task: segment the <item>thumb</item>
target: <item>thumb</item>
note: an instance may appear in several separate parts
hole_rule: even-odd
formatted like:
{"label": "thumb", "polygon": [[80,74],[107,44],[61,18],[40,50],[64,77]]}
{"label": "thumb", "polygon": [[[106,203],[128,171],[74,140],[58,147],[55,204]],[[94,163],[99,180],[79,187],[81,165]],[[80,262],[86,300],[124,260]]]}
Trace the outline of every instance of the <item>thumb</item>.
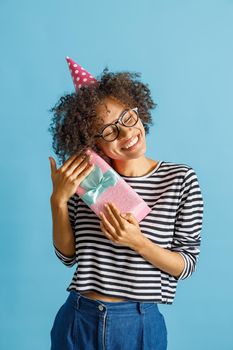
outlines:
{"label": "thumb", "polygon": [[55,159],[53,157],[49,157],[50,164],[51,170],[52,173],[56,171],[57,170],[56,163]]}
{"label": "thumb", "polygon": [[129,213],[124,213],[120,215],[124,216],[122,217],[124,218],[128,221],[133,224],[138,224],[138,223],[136,219],[133,214]]}

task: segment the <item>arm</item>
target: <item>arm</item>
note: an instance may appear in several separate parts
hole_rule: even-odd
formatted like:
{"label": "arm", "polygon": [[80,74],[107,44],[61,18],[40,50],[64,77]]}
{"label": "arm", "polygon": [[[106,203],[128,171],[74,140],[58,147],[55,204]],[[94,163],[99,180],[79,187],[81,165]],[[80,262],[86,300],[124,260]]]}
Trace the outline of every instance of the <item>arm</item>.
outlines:
{"label": "arm", "polygon": [[153,242],[149,239],[143,235],[141,244],[135,250],[148,261],[153,265],[162,270],[178,278],[181,274],[185,267],[184,259],[179,253],[173,252],[161,247]]}
{"label": "arm", "polygon": [[147,260],[160,269],[174,276],[178,280],[187,278],[194,272],[200,251],[201,238],[200,233],[202,228],[203,212],[203,200],[197,177],[193,169],[189,168],[185,175],[181,190],[180,201],[176,215],[173,239],[171,247],[171,250],[165,249],[154,243],[144,236],[141,243],[135,250]]}
{"label": "arm", "polygon": [[74,213],[74,200],[71,196],[67,204],[62,204],[55,198],[52,195],[50,199],[51,206],[53,226],[53,243],[56,255],[66,266],[71,267],[75,264],[76,260],[75,249],[75,239],[73,231]]}

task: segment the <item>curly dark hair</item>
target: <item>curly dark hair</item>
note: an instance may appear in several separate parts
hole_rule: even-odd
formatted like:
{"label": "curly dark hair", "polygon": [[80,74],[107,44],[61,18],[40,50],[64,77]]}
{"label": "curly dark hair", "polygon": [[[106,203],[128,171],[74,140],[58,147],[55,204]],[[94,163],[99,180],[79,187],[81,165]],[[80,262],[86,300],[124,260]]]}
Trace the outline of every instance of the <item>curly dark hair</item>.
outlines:
{"label": "curly dark hair", "polygon": [[102,157],[111,165],[111,159],[104,154],[97,146],[95,136],[103,125],[103,120],[96,114],[96,106],[106,97],[111,97],[129,108],[138,107],[140,118],[145,129],[145,134],[149,134],[149,126],[153,124],[152,117],[150,111],[158,105],[152,99],[150,90],[147,83],[146,85],[138,80],[142,73],[132,72],[110,72],[106,66],[100,76],[96,78],[99,84],[93,84],[90,86],[83,86],[76,92],[64,95],[60,98],[56,105],[49,110],[53,115],[51,123],[48,130],[52,134],[53,140],[52,146],[55,153],[58,157],[59,162],[64,163],[66,159],[75,154],[80,154],[90,147]]}

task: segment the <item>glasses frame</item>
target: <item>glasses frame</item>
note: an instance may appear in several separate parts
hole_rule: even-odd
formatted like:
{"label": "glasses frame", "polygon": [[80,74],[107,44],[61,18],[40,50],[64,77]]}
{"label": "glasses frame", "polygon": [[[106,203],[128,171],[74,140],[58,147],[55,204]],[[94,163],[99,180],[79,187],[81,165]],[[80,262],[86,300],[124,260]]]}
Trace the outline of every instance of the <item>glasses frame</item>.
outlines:
{"label": "glasses frame", "polygon": [[[133,107],[135,108],[129,108],[123,111],[118,119],[113,123],[111,123],[105,126],[99,134],[95,135],[96,138],[102,137],[104,141],[108,142],[112,142],[118,138],[120,131],[120,130],[117,124],[119,123],[120,124],[126,127],[132,127],[137,124],[138,120],[139,120],[139,116],[138,107]],[[123,123],[122,120],[122,119],[124,116],[128,111],[132,111],[136,112],[137,118],[136,122],[132,126],[128,126]],[[109,141],[104,138],[103,135],[104,130],[111,125],[112,125],[116,126],[117,130],[117,135],[113,140]]]}

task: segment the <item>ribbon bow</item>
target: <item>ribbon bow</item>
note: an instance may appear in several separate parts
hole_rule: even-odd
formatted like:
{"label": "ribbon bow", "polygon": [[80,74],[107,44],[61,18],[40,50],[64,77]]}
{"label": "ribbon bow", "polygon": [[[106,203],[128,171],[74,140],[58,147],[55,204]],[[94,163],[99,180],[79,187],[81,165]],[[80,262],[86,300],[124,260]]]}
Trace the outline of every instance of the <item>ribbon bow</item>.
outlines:
{"label": "ribbon bow", "polygon": [[119,178],[119,177],[116,172],[112,169],[110,169],[103,174],[100,168],[96,166],[94,168],[88,176],[82,181],[81,186],[81,187],[85,189],[87,191],[81,197],[83,200],[89,207],[96,202],[96,201],[100,195],[102,193],[107,190],[110,186],[114,186],[117,182]]}

